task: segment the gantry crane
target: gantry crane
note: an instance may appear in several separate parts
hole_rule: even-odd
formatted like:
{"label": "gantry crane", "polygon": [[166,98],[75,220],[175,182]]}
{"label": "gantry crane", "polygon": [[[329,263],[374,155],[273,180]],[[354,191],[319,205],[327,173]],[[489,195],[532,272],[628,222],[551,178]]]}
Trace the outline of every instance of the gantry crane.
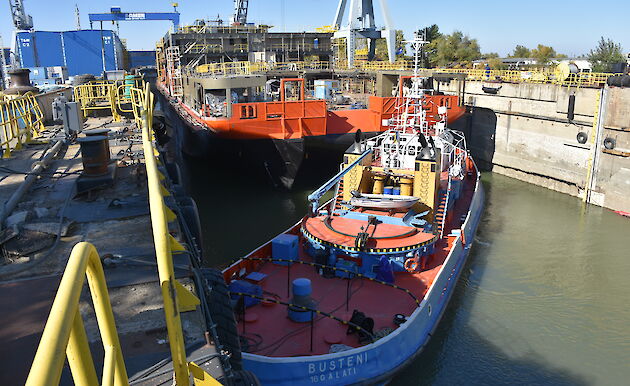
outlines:
{"label": "gantry crane", "polygon": [[[333,25],[337,30],[334,35],[334,38],[346,38],[347,46],[347,50],[348,66],[352,68],[354,64],[354,60],[356,44],[356,37],[362,37],[368,39],[369,48],[368,59],[373,59],[375,53],[376,39],[381,38],[385,38],[387,42],[388,57],[391,63],[395,61],[395,32],[390,19],[386,0],[380,0],[381,8],[385,24],[385,30],[377,30],[375,22],[373,0],[339,0],[339,2]],[[346,25],[341,26],[348,2],[350,1],[348,21]]]}

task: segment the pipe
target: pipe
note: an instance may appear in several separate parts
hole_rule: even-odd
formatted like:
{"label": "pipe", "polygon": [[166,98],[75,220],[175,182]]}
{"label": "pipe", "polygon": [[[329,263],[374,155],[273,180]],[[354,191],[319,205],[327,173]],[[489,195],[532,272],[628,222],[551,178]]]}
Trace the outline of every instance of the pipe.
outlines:
{"label": "pipe", "polygon": [[22,183],[0,210],[0,228],[1,230],[6,219],[12,212],[33,183],[38,178],[39,174],[47,168],[50,162],[59,152],[62,147],[66,142],[65,138],[64,140],[58,140],[41,161],[36,163],[29,174],[26,177]]}

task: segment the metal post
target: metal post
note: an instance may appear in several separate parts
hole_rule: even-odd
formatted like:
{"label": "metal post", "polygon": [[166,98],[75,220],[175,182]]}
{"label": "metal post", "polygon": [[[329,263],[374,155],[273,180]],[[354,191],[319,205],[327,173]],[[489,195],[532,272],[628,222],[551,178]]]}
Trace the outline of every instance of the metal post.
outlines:
{"label": "metal post", "polygon": [[350,291],[350,278],[349,276],[347,280],[346,297],[346,311],[350,310],[349,309],[349,305]]}
{"label": "metal post", "polygon": [[291,264],[292,263],[288,262],[287,275],[287,298],[290,299],[290,276]]}
{"label": "metal post", "polygon": [[314,313],[311,309],[311,319],[310,328],[311,332],[310,337],[310,351],[313,352],[313,344],[314,326]]}

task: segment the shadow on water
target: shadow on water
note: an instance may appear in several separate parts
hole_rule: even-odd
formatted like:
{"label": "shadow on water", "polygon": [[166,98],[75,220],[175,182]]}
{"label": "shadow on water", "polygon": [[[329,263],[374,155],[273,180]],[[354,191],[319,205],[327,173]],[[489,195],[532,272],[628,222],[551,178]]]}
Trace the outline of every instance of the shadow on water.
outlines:
{"label": "shadow on water", "polygon": [[541,359],[530,345],[527,338],[518,332],[516,327],[507,326],[480,311],[474,311],[477,297],[483,289],[482,282],[490,261],[490,256],[496,253],[492,241],[497,233],[506,225],[501,216],[492,216],[499,211],[505,211],[501,208],[494,208],[496,199],[495,194],[504,194],[503,189],[496,193],[493,188],[493,174],[484,178],[484,186],[486,193],[486,207],[478,228],[473,247],[451,300],[435,333],[423,352],[413,363],[398,374],[390,381],[391,385],[509,384],[580,385],[592,384],[592,380],[587,379],[571,369],[555,366]]}
{"label": "shadow on water", "polygon": [[298,222],[307,213],[308,207],[307,196],[332,176],[337,170],[340,160],[330,159],[309,158],[303,163],[301,171],[291,191],[274,188],[266,175],[255,173],[245,168],[234,168],[227,165],[203,159],[188,158],[184,160],[190,195],[196,200],[200,215],[206,264],[213,266],[222,265],[236,258],[243,256]]}

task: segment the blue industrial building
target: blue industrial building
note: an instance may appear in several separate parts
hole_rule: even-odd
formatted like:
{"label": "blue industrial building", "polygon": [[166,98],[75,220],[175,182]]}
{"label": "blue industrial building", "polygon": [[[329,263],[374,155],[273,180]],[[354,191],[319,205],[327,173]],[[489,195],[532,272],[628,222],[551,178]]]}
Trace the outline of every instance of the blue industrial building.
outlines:
{"label": "blue industrial building", "polygon": [[139,68],[137,67],[156,66],[156,51],[128,51],[128,68],[130,69]]}
{"label": "blue industrial building", "polygon": [[16,38],[17,53],[22,67],[42,67],[65,66],[68,71],[68,75],[88,74],[101,75],[104,71],[119,70],[123,69],[124,48],[119,38],[115,32],[110,30],[77,30],[73,31],[55,32],[44,31],[18,32]]}

